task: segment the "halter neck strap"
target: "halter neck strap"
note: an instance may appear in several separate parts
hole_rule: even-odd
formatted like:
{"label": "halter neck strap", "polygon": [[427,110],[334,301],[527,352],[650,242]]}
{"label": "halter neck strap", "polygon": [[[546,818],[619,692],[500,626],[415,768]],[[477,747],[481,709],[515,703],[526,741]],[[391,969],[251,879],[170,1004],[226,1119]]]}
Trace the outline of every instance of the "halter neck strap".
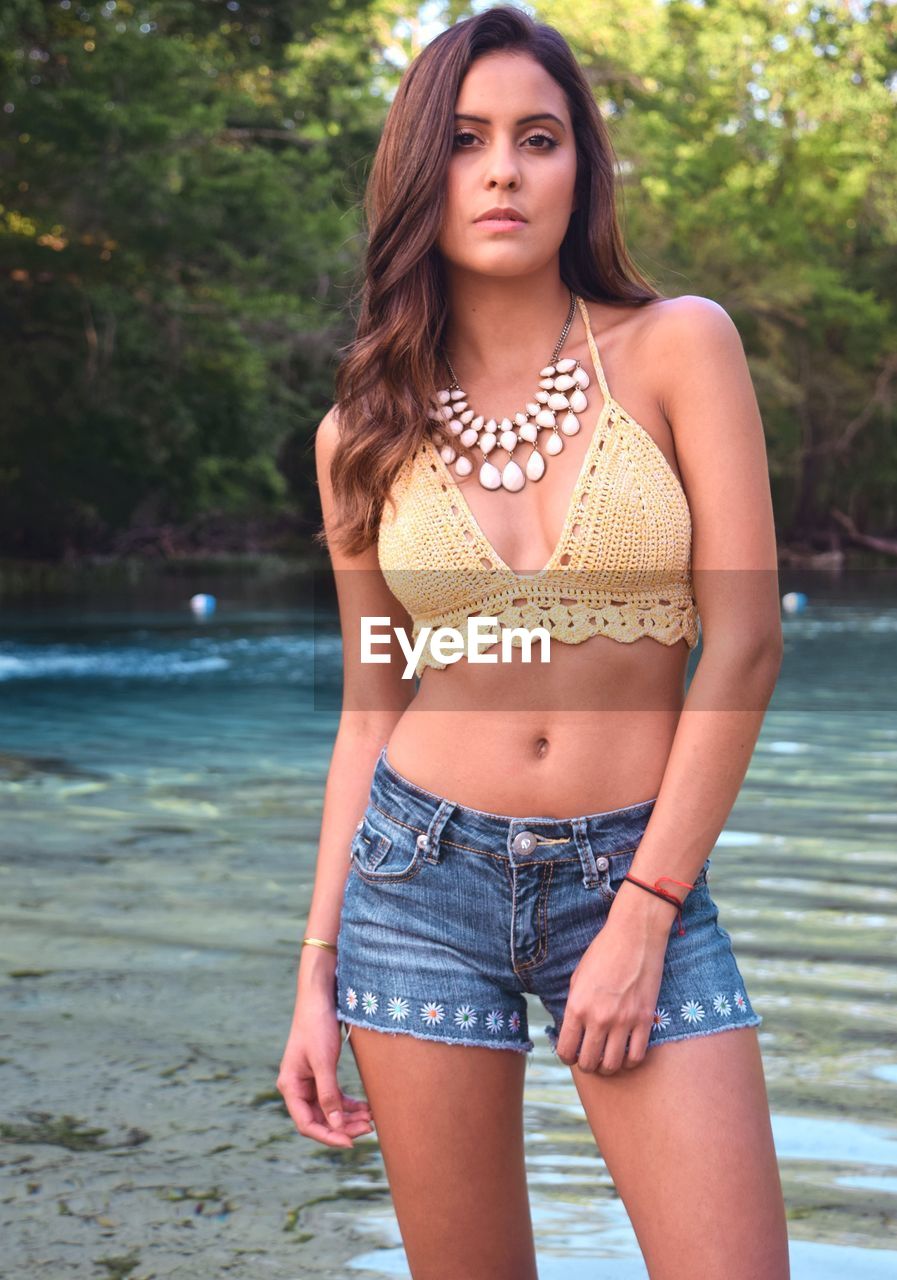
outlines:
{"label": "halter neck strap", "polygon": [[577,293],[576,300],[585,325],[587,339],[596,375],[605,400],[610,400],[611,398],[597,346],[595,342],[590,323],[589,315],[584,300]]}

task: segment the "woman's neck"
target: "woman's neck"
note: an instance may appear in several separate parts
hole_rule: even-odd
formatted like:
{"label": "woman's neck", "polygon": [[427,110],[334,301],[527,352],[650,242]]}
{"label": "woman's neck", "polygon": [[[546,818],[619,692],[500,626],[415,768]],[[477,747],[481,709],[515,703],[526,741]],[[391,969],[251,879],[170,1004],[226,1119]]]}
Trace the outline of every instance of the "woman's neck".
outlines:
{"label": "woman's neck", "polygon": [[470,384],[492,377],[499,369],[503,379],[515,380],[519,376],[531,381],[534,365],[541,369],[557,342],[570,309],[571,290],[556,276],[541,281],[536,277],[502,280],[479,277],[450,285],[448,292],[448,318],[442,348],[460,378],[466,378]]}

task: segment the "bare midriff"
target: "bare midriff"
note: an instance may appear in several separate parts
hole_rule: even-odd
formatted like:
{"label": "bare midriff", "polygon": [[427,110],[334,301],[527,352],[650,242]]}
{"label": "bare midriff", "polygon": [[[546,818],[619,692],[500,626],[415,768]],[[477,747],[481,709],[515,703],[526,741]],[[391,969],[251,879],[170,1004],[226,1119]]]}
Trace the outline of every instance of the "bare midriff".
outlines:
{"label": "bare midriff", "polygon": [[423,788],[468,807],[515,817],[572,817],[624,807],[657,797],[684,700],[689,650],[684,639],[667,646],[647,636],[626,644],[599,634],[577,645],[552,642],[549,663],[522,662],[520,649],[512,649],[512,661],[485,665],[472,664],[464,658],[443,670],[425,667],[417,695],[392,730],[387,744],[386,759],[401,774]]}

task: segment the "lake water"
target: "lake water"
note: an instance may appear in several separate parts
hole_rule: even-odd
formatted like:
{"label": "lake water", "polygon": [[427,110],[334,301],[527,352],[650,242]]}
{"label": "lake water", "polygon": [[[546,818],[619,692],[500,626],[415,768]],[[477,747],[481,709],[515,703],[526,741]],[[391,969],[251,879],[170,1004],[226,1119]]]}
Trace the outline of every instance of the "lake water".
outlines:
{"label": "lake water", "polygon": [[[108,1274],[142,1278],[407,1276],[375,1137],[343,1154],[297,1136],[273,1086],[292,1007],[295,954],[311,887],[321,801],[339,704],[340,644],[333,611],[302,579],[274,584],[251,578],[207,582],[186,578],[116,596],[4,609],[0,625],[0,951],[4,1031],[0,1047],[0,1228],[9,1280]],[[897,1274],[897,1000],[897,581],[893,574],[852,573],[848,579],[783,573],[781,589],[806,591],[809,609],[785,620],[785,664],[744,786],[713,856],[714,893],[763,1024],[760,1033],[786,1200],[795,1280],[872,1279]],[[535,1052],[526,1079],[527,1160],[542,1280],[645,1280],[633,1231],[589,1133],[568,1073],[544,1044],[545,1011],[530,1002]],[[195,622],[186,603],[195,590],[217,592],[215,617]],[[346,1088],[358,1090],[349,1049],[340,1062]]]}

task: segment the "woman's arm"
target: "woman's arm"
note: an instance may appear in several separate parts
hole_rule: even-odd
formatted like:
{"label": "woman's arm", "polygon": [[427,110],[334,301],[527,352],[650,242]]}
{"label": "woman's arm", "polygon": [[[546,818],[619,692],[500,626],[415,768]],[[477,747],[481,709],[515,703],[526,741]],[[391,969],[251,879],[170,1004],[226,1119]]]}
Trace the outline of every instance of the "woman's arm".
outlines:
{"label": "woman's arm", "polygon": [[[717,840],[741,788],[780,669],[783,648],[775,535],[764,435],[758,405],[738,331],[723,307],[707,299],[688,296],[668,302],[650,334],[651,358],[646,364],[664,378],[663,409],[674,431],[676,454],[692,516],[692,571],[702,631],[702,653],[683,706],[655,805],[630,867],[631,875],[653,886],[662,876],[692,884]],[[571,994],[557,1052],[564,1062],[576,1061],[580,1034],[589,1026],[578,1060],[583,1070],[596,1069],[605,1029],[609,1033],[601,1073],[610,1074],[622,1065],[626,1037],[632,1031],[627,1068],[643,1060],[675,906],[625,880],[617,892],[606,924],[580,962],[578,994]],[[663,880],[659,887],[683,901],[689,890]]]}
{"label": "woman's arm", "polygon": [[[411,628],[411,620],[388,589],[378,564],[376,544],[358,556],[348,557],[339,550],[333,537],[334,509],[329,467],[339,439],[335,410],[331,409],[319,425],[315,442],[317,476],[322,512],[337,592],[343,652],[343,696],[341,714],[325,787],[316,874],[305,933],[316,938],[336,942],[352,837],[366,807],[377,755],[415,693],[413,682],[401,680],[401,664],[362,664],[359,659],[360,619],[366,615],[390,616],[392,626]],[[335,962],[333,952],[303,947],[299,967],[299,986],[323,986],[330,990]]]}
{"label": "woman's arm", "polygon": [[[411,620],[388,589],[378,565],[376,544],[358,556],[348,557],[339,550],[332,535],[335,521],[329,466],[339,438],[335,412],[332,408],[319,425],[315,442],[317,479],[337,592],[343,647],[343,704],[326,782],[313,890],[304,934],[336,943],[352,838],[367,804],[374,769],[380,749],[415,692],[413,682],[402,680],[403,663],[364,664],[359,661],[360,618],[365,615],[390,616],[392,626],[411,627]],[[371,1119],[367,1103],[344,1094],[337,1081],[337,1066],[341,1045],[334,995],[335,953],[319,947],[299,947],[296,999],[287,1045],[280,1065],[277,1086],[300,1133],[330,1146],[346,1146],[370,1129]]]}
{"label": "woman's arm", "polygon": [[[662,406],[674,432],[677,458],[692,515],[692,565],[695,595],[701,620],[702,654],[687,693],[654,809],[632,864],[632,874],[652,884],[662,875],[692,883],[715,844],[741,788],[780,669],[783,647],[775,533],[763,427],[740,336],[726,310],[708,299],[690,296],[670,301],[666,317],[655,326],[653,368],[662,370],[666,392]],[[676,908],[624,881],[613,906],[620,913],[656,919],[657,927],[667,933]],[[684,899],[688,890],[664,883],[662,887]]]}

